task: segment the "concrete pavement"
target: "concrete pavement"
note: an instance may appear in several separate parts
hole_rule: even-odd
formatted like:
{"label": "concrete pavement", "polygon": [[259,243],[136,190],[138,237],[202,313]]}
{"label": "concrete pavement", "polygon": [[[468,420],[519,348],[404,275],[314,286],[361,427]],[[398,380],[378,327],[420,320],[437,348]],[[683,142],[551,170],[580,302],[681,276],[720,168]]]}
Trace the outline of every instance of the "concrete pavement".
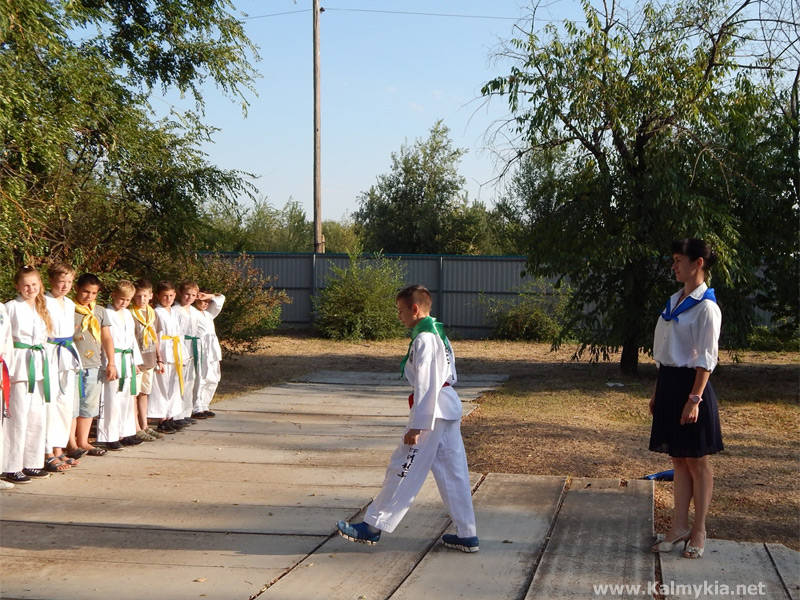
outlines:
{"label": "concrete pavement", "polygon": [[[375,548],[349,543],[335,535],[336,520],[357,518],[380,487],[388,457],[401,435],[407,414],[406,387],[392,374],[317,372],[297,382],[275,386],[214,405],[217,416],[163,440],[84,460],[78,468],[0,494],[0,597],[8,599],[68,600],[289,599],[405,600],[413,598],[534,599],[644,596],[655,583],[663,584],[664,598],[720,598],[721,585],[742,585],[745,593],[723,597],[800,599],[800,562],[798,553],[781,546],[711,540],[703,561],[686,561],[676,554],[658,557],[645,551],[652,534],[652,482],[489,473],[472,475],[481,551],[470,556],[443,548],[437,539],[450,525],[432,479],[426,483],[407,519]],[[502,377],[463,378],[458,388],[468,413],[480,392],[500,384]],[[745,586],[760,585],[751,596]],[[605,584],[629,588],[594,588]],[[681,583],[708,588],[680,588]]]}

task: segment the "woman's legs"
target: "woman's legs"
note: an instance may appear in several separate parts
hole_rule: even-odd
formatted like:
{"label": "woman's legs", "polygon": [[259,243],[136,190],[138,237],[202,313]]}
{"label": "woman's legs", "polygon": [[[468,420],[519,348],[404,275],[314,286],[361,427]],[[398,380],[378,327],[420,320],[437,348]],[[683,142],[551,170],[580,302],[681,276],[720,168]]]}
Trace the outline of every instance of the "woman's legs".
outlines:
{"label": "woman's legs", "polygon": [[692,479],[695,517],[691,532],[690,545],[697,547],[704,547],[706,531],[706,518],[712,497],[713,489],[713,470],[707,455],[699,458],[690,458],[684,459]]}
{"label": "woman's legs", "polygon": [[669,540],[689,530],[689,523],[688,519],[689,507],[693,492],[693,482],[690,471],[685,458],[672,457],[673,468],[674,472],[673,483],[673,499],[674,503],[672,525],[670,531],[665,538]]}

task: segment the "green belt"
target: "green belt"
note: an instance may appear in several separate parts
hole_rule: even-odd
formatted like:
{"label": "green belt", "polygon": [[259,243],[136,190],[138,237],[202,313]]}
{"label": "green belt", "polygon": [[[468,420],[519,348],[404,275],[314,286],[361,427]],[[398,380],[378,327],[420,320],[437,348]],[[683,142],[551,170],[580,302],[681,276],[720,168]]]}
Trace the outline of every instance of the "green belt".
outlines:
{"label": "green belt", "polygon": [[198,344],[200,338],[193,336],[185,335],[183,339],[191,340],[192,346],[193,361],[195,366],[195,371],[197,377],[199,373],[200,352],[200,348]]}
{"label": "green belt", "polygon": [[[43,368],[43,383],[45,400],[46,404],[50,402],[50,389],[49,364],[47,356],[43,345],[39,344],[35,345],[31,345],[20,342],[14,341],[13,346],[18,349],[23,349],[42,352]],[[36,378],[35,365],[35,358],[32,351],[28,361],[28,393],[34,393]]]}
{"label": "green belt", "polygon": [[121,374],[119,380],[118,391],[123,391],[125,379],[128,377],[125,358],[128,354],[131,370],[130,376],[131,380],[130,388],[131,395],[136,395],[137,393],[135,368],[133,364],[133,349],[122,349],[114,348],[115,353],[121,354]]}

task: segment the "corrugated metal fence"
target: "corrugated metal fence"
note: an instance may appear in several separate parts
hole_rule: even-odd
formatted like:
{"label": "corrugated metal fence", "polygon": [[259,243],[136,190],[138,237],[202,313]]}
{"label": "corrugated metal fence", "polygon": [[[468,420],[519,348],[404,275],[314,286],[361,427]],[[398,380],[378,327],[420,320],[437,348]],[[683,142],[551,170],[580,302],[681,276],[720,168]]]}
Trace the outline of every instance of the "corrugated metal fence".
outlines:
{"label": "corrugated metal fence", "polygon": [[[465,337],[481,337],[491,332],[492,326],[482,299],[497,299],[517,294],[526,279],[524,275],[526,258],[519,256],[396,255],[384,255],[401,263],[405,282],[425,285],[432,292],[434,304],[432,313],[451,330]],[[266,275],[275,277],[274,287],[285,290],[292,299],[292,303],[283,307],[282,319],[285,324],[308,325],[312,322],[312,295],[319,289],[324,288],[331,273],[331,265],[347,267],[348,256],[334,254],[316,255],[308,253],[250,253],[256,266]]]}

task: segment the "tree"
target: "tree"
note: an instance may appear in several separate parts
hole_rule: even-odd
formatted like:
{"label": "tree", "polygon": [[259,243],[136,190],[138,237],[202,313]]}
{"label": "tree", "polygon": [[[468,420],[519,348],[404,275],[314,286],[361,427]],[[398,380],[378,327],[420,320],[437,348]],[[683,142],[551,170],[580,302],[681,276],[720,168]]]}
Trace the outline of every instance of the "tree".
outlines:
{"label": "tree", "polygon": [[465,179],[458,174],[458,162],[466,150],[453,147],[448,128],[439,120],[431,129],[427,140],[417,140],[412,147],[402,146],[399,153],[391,153],[391,173],[378,176],[377,183],[359,197],[359,208],[353,217],[360,230],[366,250],[393,253],[481,253],[488,245],[485,209],[480,203],[470,204],[463,189]]}
{"label": "tree", "polygon": [[[155,120],[146,101],[153,85],[191,90],[202,108],[198,84],[209,78],[237,97],[251,85],[252,74],[246,54],[252,48],[225,0],[154,3],[109,1],[60,3],[53,0],[16,0],[0,6],[0,230],[0,264],[6,277],[19,264],[59,258],[96,271],[146,268],[155,270],[165,254],[192,253],[203,204],[213,198],[226,204],[253,192],[245,173],[220,169],[208,163],[199,146],[214,133],[192,112]],[[80,33],[94,29],[100,33],[80,39]]]}
{"label": "tree", "polygon": [[[725,302],[726,291],[745,286],[752,278],[752,264],[742,260],[739,251],[742,242],[741,219],[724,184],[736,172],[737,158],[720,134],[720,115],[743,115],[738,98],[745,86],[740,61],[747,52],[746,10],[754,3],[747,0],[734,6],[727,0],[713,0],[705,3],[645,4],[637,14],[626,14],[612,2],[598,9],[583,1],[585,24],[564,23],[565,35],[554,24],[512,41],[509,55],[515,62],[509,73],[485,84],[484,95],[506,95],[513,116],[509,124],[519,143],[514,161],[523,165],[498,213],[518,224],[506,230],[509,239],[523,242],[532,272],[547,277],[569,277],[573,289],[570,326],[595,355],[607,355],[610,350],[622,347],[621,366],[625,372],[636,373],[639,348],[650,348],[653,319],[675,284],[669,281],[667,252],[672,239],[693,236],[710,240],[720,255],[715,280],[724,283],[720,301]],[[779,61],[748,65],[777,70]]]}

